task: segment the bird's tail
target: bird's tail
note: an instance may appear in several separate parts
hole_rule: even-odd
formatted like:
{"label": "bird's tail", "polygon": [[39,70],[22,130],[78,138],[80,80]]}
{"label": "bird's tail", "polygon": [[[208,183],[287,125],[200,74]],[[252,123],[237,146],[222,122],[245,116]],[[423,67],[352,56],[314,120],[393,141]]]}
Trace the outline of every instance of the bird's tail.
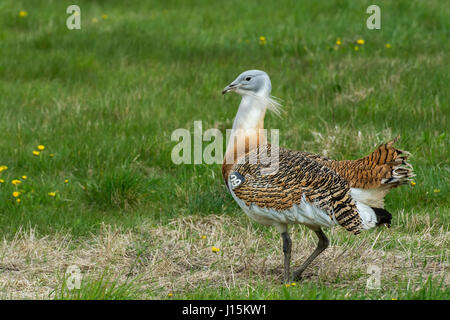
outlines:
{"label": "bird's tail", "polygon": [[397,149],[393,145],[399,138],[399,136],[393,140],[376,148],[372,153],[358,160],[347,160],[337,161],[326,159],[315,159],[318,161],[331,168],[347,181],[352,188],[357,188],[363,190],[371,190],[376,189],[383,190],[384,196],[389,189],[408,183],[414,175],[413,168],[407,161],[410,154],[409,152]]}
{"label": "bird's tail", "polygon": [[[367,156],[357,160],[351,161],[339,161],[341,167],[346,166],[350,170],[342,170],[346,176],[344,177],[349,183],[351,187],[351,194],[353,199],[361,202],[370,207],[380,209],[384,209],[384,198],[390,189],[400,186],[409,182],[414,175],[413,168],[407,161],[409,153],[405,151],[397,149],[392,145],[400,138],[398,137],[393,140],[376,148],[372,153]],[[376,212],[381,214],[381,211]]]}
{"label": "bird's tail", "polygon": [[[393,146],[395,142],[397,142],[400,137],[398,136],[393,140],[385,144],[380,145],[377,149],[367,156],[361,159],[357,160],[362,168],[365,168],[364,172],[370,171],[372,179],[381,184],[392,188],[408,183],[414,175],[413,168],[407,161],[410,154],[409,152],[397,149]],[[364,178],[360,181],[364,184]]]}

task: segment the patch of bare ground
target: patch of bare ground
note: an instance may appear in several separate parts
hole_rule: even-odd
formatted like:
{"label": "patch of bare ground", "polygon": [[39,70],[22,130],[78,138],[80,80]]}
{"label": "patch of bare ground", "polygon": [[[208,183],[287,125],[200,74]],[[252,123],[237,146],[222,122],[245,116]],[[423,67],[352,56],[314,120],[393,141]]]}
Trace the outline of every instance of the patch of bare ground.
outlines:
{"label": "patch of bare ground", "polygon": [[[106,270],[111,278],[124,282],[131,279],[146,292],[141,298],[157,299],[166,297],[168,292],[179,293],[188,292],[202,286],[229,288],[251,288],[255,283],[266,282],[269,288],[281,285],[283,267],[280,237],[274,229],[265,234],[244,220],[226,216],[213,215],[205,217],[192,216],[175,219],[168,224],[155,227],[142,226],[139,230],[125,231],[105,225],[99,234],[83,240],[76,240],[67,235],[38,237],[33,230],[19,231],[13,239],[2,241],[0,245],[0,289],[4,299],[52,299],[54,289],[60,287],[68,265],[79,265],[84,279],[98,277]],[[355,237],[338,228],[327,231],[332,245],[307,269],[304,281],[320,282],[333,288],[348,288],[349,292],[356,290],[364,290],[368,277],[367,270],[370,265],[381,267],[381,283],[384,287],[404,280],[413,288],[425,278],[444,279],[445,285],[449,285],[447,255],[448,231],[433,225],[432,221],[405,220],[405,224],[422,224],[422,231],[399,232],[398,228],[382,229]],[[293,244],[293,265],[299,265],[315,249],[316,239],[313,233],[305,228],[290,228]],[[212,252],[212,246],[219,248],[219,252]]]}

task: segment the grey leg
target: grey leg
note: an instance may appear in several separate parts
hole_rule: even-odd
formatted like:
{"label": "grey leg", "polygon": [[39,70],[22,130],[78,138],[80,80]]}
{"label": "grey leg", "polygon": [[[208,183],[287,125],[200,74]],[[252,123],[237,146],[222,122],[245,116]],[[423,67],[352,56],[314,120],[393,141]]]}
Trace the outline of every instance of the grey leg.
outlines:
{"label": "grey leg", "polygon": [[328,239],[321,229],[320,228],[315,232],[319,239],[318,245],[314,251],[300,267],[293,272],[293,278],[294,280],[298,280],[300,279],[303,272],[319,254],[327,248],[329,244],[329,240]]}
{"label": "grey leg", "polygon": [[292,242],[287,231],[282,233],[281,234],[283,241],[284,262],[284,283],[288,283],[290,280],[290,262],[291,254]]}

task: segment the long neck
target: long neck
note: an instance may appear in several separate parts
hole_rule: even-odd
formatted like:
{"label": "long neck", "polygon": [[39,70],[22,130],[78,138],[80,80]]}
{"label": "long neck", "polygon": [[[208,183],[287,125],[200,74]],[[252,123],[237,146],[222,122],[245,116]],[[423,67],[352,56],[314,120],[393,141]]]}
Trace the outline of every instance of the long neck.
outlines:
{"label": "long neck", "polygon": [[250,96],[243,96],[238,111],[233,124],[232,133],[239,130],[264,129],[264,118],[266,110],[263,100]]}
{"label": "long neck", "polygon": [[267,107],[265,100],[257,97],[249,96],[243,96],[236,116],[233,125],[229,139],[222,169],[224,177],[228,176],[229,171],[234,163],[242,156],[250,150],[260,145],[267,143],[267,138],[264,131],[264,118]]}

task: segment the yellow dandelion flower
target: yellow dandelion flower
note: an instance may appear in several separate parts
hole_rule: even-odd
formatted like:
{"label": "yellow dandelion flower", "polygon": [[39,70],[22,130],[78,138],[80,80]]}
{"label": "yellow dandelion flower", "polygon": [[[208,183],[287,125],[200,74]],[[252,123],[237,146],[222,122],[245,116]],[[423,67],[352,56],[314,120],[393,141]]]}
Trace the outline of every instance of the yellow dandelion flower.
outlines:
{"label": "yellow dandelion flower", "polygon": [[20,12],[19,10],[19,17],[26,17],[28,15],[27,11],[25,11],[21,10]]}
{"label": "yellow dandelion flower", "polygon": [[48,195],[52,197],[55,197],[56,196],[56,192],[49,192]]}
{"label": "yellow dandelion flower", "polygon": [[338,45],[341,45],[342,43],[339,37],[336,41],[337,46]]}
{"label": "yellow dandelion flower", "polygon": [[4,183],[5,181],[6,180],[0,179],[0,183]]}
{"label": "yellow dandelion flower", "polygon": [[43,145],[38,145],[37,149],[41,151],[45,149],[45,146]]}
{"label": "yellow dandelion flower", "polygon": [[435,193],[439,193],[440,191],[440,189],[434,189],[433,192]]}
{"label": "yellow dandelion flower", "polygon": [[354,48],[355,51],[358,51],[359,49],[358,45],[357,47],[356,45]]}
{"label": "yellow dandelion flower", "polygon": [[392,298],[392,300],[399,300],[396,298]]}
{"label": "yellow dandelion flower", "polygon": [[100,17],[104,20],[105,20],[109,17],[105,14],[104,14]]}
{"label": "yellow dandelion flower", "polygon": [[14,195],[12,196],[16,198],[20,196],[20,192],[16,191],[15,192],[14,191],[12,195]]}
{"label": "yellow dandelion flower", "polygon": [[49,157],[53,158],[54,156],[54,154],[52,153],[48,155],[50,156]]}
{"label": "yellow dandelion flower", "polygon": [[412,181],[410,183],[412,187],[413,185],[413,188],[416,184],[416,182]]}
{"label": "yellow dandelion flower", "polygon": [[65,179],[64,182],[67,183],[70,181],[67,179]]}
{"label": "yellow dandelion flower", "polygon": [[288,288],[292,285],[289,284],[285,284],[285,287]]}
{"label": "yellow dandelion flower", "polygon": [[205,240],[203,239],[206,239],[206,237],[207,236],[203,235],[202,234],[201,239]]}
{"label": "yellow dandelion flower", "polygon": [[266,40],[265,36],[261,36],[260,35],[259,40],[260,45],[265,45],[266,44]]}
{"label": "yellow dandelion flower", "polygon": [[4,171],[8,169],[8,167],[4,165],[3,165],[1,166],[0,167],[0,172]]}
{"label": "yellow dandelion flower", "polygon": [[168,297],[172,297],[173,295],[173,293],[168,293]]}
{"label": "yellow dandelion flower", "polygon": [[296,286],[296,283],[294,281],[292,284],[291,282],[291,286]]}
{"label": "yellow dandelion flower", "polygon": [[35,150],[31,153],[33,153],[33,155],[38,156],[40,155],[40,152]]}
{"label": "yellow dandelion flower", "polygon": [[391,44],[388,43],[384,46],[388,49],[391,48]]}
{"label": "yellow dandelion flower", "polygon": [[96,18],[92,18],[92,22],[95,23],[99,22],[98,21],[98,19]]}
{"label": "yellow dandelion flower", "polygon": [[17,179],[13,179],[11,182],[13,185],[17,185],[23,182]]}
{"label": "yellow dandelion flower", "polygon": [[27,178],[28,177],[24,175],[23,177],[22,175],[22,179],[26,180]]}
{"label": "yellow dandelion flower", "polygon": [[364,45],[365,41],[363,39],[359,39],[355,42],[360,45]]}
{"label": "yellow dandelion flower", "polygon": [[221,250],[218,248],[213,246],[212,248],[212,252],[218,252]]}
{"label": "yellow dandelion flower", "polygon": [[19,199],[18,197],[16,200],[17,203],[20,203],[21,201],[20,197]]}

